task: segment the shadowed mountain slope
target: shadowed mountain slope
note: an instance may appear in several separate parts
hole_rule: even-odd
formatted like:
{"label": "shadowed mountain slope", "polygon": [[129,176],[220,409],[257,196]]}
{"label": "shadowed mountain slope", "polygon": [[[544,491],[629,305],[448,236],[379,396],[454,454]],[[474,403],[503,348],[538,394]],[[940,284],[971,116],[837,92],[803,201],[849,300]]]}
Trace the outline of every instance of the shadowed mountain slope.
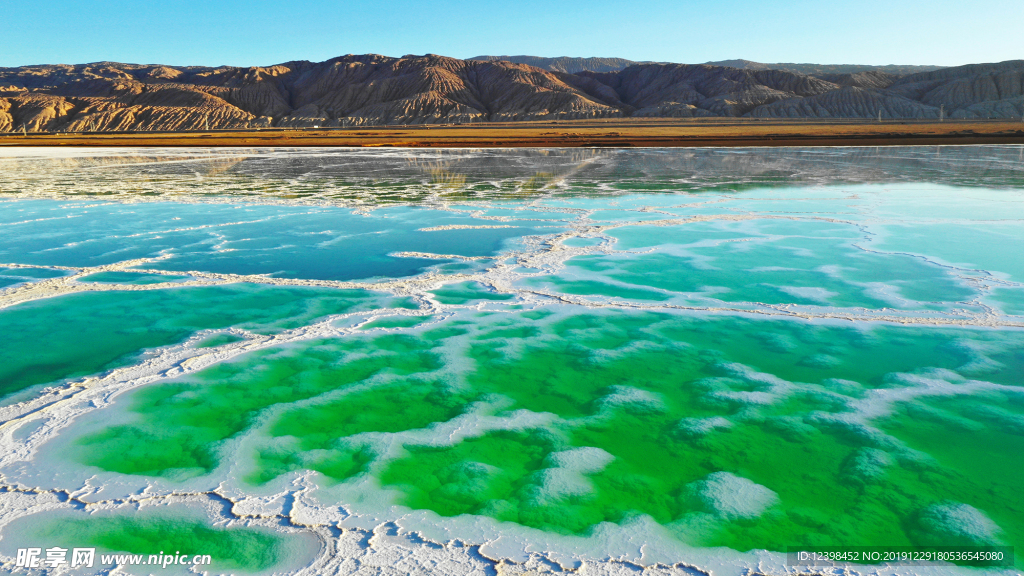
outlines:
{"label": "shadowed mountain slope", "polygon": [[[731,59],[704,63],[710,66],[735,68],[751,70],[779,70],[814,76],[851,74],[876,72],[894,76],[898,76],[938,70],[944,67],[928,65],[867,65],[792,63],[764,63],[741,59]],[[514,56],[476,56],[470,60],[493,61],[507,61],[530,65],[547,70],[577,74],[584,71],[601,72],[615,72],[635,64],[650,64],[659,62],[641,61],[634,61],[621,58],[579,57],[557,57],[553,58],[524,55]]]}
{"label": "shadowed mountain slope", "polygon": [[1024,61],[971,65],[898,76],[881,71],[821,73],[816,76],[778,70],[675,64],[633,64],[617,71],[570,74],[507,61],[462,60],[433,55],[394,58],[377,55],[349,55],[318,63],[299,61],[264,67],[187,67],[109,63],[0,68],[0,131],[85,131],[174,130],[276,126],[311,127],[603,118],[629,116],[652,117],[691,117],[712,116],[874,118],[937,118],[941,113],[953,118],[1019,117],[1024,109]]}
{"label": "shadowed mountain slope", "polygon": [[505,61],[522,64],[527,64],[539,68],[551,71],[576,74],[584,71],[601,72],[616,72],[634,64],[643,63],[620,58],[582,57],[558,57],[552,58],[523,55],[515,56],[478,56],[469,59],[480,61]]}
{"label": "shadowed mountain slope", "polygon": [[813,96],[837,89],[838,85],[814,77],[773,70],[759,71],[701,65],[666,64],[633,65],[618,73],[581,73],[613,88],[622,102],[636,108],[635,116],[742,116],[761,105],[789,98]]}
{"label": "shadowed mountain slope", "polygon": [[815,75],[817,78],[843,86],[853,86],[863,88],[883,89],[887,88],[893,84],[899,79],[898,75],[891,74],[879,71],[861,71],[863,72],[845,73],[820,73]]}
{"label": "shadowed mountain slope", "polygon": [[706,62],[707,65],[732,67],[741,69],[762,70],[772,69],[810,75],[837,74],[855,74],[861,72],[879,72],[898,76],[938,70],[944,68],[940,66],[924,65],[871,65],[837,64],[789,63],[763,63],[740,59]]}
{"label": "shadowed mountain slope", "polygon": [[849,83],[839,92],[801,100],[793,99],[777,102],[754,111],[753,116],[772,117],[870,117],[881,112],[884,118],[937,118],[941,114],[947,117],[960,119],[983,118],[1020,118],[1024,112],[1024,59],[999,63],[966,65],[900,77],[883,89],[872,86],[866,82],[861,84]]}

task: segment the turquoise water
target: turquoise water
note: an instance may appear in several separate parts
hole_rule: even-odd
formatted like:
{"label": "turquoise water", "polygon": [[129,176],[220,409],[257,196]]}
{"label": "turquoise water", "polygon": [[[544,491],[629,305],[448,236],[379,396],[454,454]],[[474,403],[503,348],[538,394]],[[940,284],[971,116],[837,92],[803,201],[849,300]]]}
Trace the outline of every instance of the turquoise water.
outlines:
{"label": "turquoise water", "polygon": [[149,274],[134,272],[123,272],[115,271],[113,272],[102,272],[79,278],[80,282],[91,282],[115,284],[136,284],[140,285],[157,284],[167,282],[173,282],[190,278],[187,276],[164,274]]}
{"label": "turquoise water", "polygon": [[62,276],[66,275],[65,271],[42,268],[27,267],[0,268],[0,289],[30,282],[35,280]]}
{"label": "turquoise water", "polygon": [[[1019,480],[1024,439],[1024,171],[1019,147],[939,148],[589,151],[97,151],[8,154],[0,181],[0,334],[0,411],[2,419],[0,562],[14,561],[13,545],[84,546],[141,554],[208,543],[221,571],[350,573],[375,554],[407,553],[407,571],[440,567],[464,574],[505,561],[526,570],[541,557],[555,571],[614,558],[631,566],[683,565],[735,575],[755,565],[781,573],[790,546],[1022,546],[1024,509]],[[977,572],[948,565],[914,569],[919,573]]]}

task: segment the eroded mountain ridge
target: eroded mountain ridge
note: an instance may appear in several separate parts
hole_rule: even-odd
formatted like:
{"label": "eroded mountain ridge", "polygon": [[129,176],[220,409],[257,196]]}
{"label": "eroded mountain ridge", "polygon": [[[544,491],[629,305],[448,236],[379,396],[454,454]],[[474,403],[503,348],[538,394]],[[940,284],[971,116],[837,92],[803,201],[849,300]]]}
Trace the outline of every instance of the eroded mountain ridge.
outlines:
{"label": "eroded mountain ridge", "polygon": [[344,56],[318,63],[298,61],[266,67],[211,67],[122,64],[106,62],[77,65],[42,65],[0,69],[0,131],[73,131],[187,130],[219,128],[365,126],[396,124],[441,124],[492,121],[557,120],[620,117],[743,117],[888,118],[1019,118],[1024,112],[1024,60],[946,68],[901,76],[878,70],[805,74],[783,70],[681,64],[635,63],[617,71],[568,73],[507,61],[463,60],[434,55],[396,58],[370,54]]}

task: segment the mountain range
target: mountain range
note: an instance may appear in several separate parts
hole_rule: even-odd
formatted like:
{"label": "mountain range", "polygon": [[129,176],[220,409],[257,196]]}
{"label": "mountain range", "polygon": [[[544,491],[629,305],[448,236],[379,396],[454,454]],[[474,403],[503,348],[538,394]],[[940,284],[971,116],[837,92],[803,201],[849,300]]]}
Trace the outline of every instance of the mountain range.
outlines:
{"label": "mountain range", "polygon": [[[869,65],[778,63],[771,64],[739,59],[706,62],[705,65],[755,70],[767,70],[771,69],[810,75],[827,74],[848,74],[875,71],[899,76],[937,70],[944,67],[927,65],[887,65],[877,66]],[[583,71],[602,72],[613,72],[638,64],[669,64],[664,62],[634,61],[621,58],[579,57],[560,57],[552,58],[522,55],[516,56],[476,56],[469,60],[492,61],[502,60],[529,65],[548,70],[575,74]]]}
{"label": "mountain range", "polygon": [[[1024,60],[914,71],[912,67],[853,67],[818,65],[773,65],[742,61],[709,64],[635,63],[620,59],[501,57],[463,60],[434,55],[393,57],[370,54],[342,56],[322,62],[296,61],[265,67],[214,67],[125,64],[108,62],[74,65],[42,65],[0,69],[0,131],[104,131],[213,129],[218,128],[363,126],[633,117],[877,118],[1019,118],[1024,111]],[[813,73],[779,69],[770,66],[818,66]],[[497,58],[530,59],[532,63]]]}

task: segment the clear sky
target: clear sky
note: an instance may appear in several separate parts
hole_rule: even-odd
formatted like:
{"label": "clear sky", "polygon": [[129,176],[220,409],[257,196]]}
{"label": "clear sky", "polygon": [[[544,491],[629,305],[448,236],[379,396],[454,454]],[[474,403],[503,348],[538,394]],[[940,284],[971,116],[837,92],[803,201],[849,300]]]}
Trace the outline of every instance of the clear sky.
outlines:
{"label": "clear sky", "polygon": [[433,53],[462,58],[480,55],[599,56],[691,63],[737,58],[766,62],[956,65],[1024,58],[1024,0],[651,0],[626,2],[605,0],[379,0],[373,1],[249,0],[0,0],[0,66],[108,61],[181,65],[267,65],[293,60],[319,61],[349,53],[378,53],[392,56]]}

